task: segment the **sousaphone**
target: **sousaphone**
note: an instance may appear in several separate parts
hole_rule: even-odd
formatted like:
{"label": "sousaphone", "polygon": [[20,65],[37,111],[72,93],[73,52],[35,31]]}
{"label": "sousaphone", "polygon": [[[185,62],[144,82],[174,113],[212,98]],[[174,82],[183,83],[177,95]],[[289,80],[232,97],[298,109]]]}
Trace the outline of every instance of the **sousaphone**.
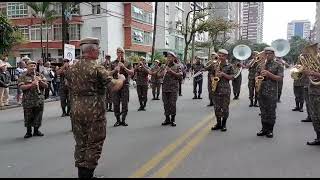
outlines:
{"label": "sousaphone", "polygon": [[[243,61],[247,59],[251,56],[252,51],[249,46],[242,44],[238,45],[233,49],[233,56],[237,59],[241,61]],[[241,66],[239,67],[240,66],[235,66],[234,68],[236,73],[235,74],[234,78],[236,78],[240,75],[242,71],[242,67]]]}

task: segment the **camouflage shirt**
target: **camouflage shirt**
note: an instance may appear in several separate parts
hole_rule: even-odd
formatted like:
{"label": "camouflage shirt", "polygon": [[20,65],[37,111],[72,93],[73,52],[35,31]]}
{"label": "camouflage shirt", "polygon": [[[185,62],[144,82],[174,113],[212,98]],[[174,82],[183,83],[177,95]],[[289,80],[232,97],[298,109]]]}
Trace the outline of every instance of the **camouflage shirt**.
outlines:
{"label": "camouflage shirt", "polygon": [[[129,76],[126,71],[122,68],[121,68],[119,73],[124,75],[126,79],[125,78],[124,85],[129,85]],[[114,70],[117,65],[118,65],[119,61],[120,60],[116,60],[112,62],[111,65],[111,70]],[[132,69],[132,65],[131,62],[129,62],[125,60],[124,63],[124,64],[126,68],[131,70]],[[114,73],[113,78],[117,79],[118,77],[117,78],[117,73]]]}
{"label": "camouflage shirt", "polygon": [[[257,64],[259,63],[254,63],[254,65],[250,67],[249,66],[248,73],[249,71],[248,75],[248,79],[253,80],[251,79],[255,79],[257,68]],[[253,61],[252,59],[251,61]]]}
{"label": "camouflage shirt", "polygon": [[173,64],[168,65],[169,68],[171,68],[171,70],[177,73],[180,73],[181,75],[181,77],[180,78],[173,75],[169,73],[166,73],[164,77],[163,76],[163,80],[162,91],[165,92],[178,92],[179,90],[179,82],[182,78],[182,73],[181,66],[178,64],[175,63]]}
{"label": "camouflage shirt", "polygon": [[306,82],[306,78],[307,80],[306,76],[303,75],[300,79],[296,80],[294,80],[293,85],[296,86],[305,86]]}
{"label": "camouflage shirt", "polygon": [[[194,74],[195,74],[200,71],[204,69],[204,65],[200,63],[199,64],[195,63],[197,64],[193,64],[192,69],[194,70]],[[196,78],[195,76],[195,80],[198,80],[204,77],[203,76],[201,73],[200,76],[199,74]]]}
{"label": "camouflage shirt", "polygon": [[[151,76],[151,82],[154,83],[161,83],[161,79],[163,79],[157,75],[159,75],[159,73],[156,74]],[[152,73],[157,72],[160,70],[160,66],[155,65],[155,67],[154,65],[151,69]]]}
{"label": "camouflage shirt", "polygon": [[87,61],[83,59],[81,59],[76,64],[72,66],[68,72],[67,78],[68,82],[70,85],[70,90],[72,97],[91,96],[105,96],[106,92],[106,88],[110,89],[113,85],[112,81],[112,77],[108,75],[108,73],[104,67],[95,63],[95,62],[91,61]]}
{"label": "camouflage shirt", "polygon": [[[261,84],[260,94],[272,98],[277,98],[277,92],[278,90],[277,85],[277,81],[270,79],[272,78],[267,78],[265,77]],[[265,69],[275,75],[283,77],[284,76],[283,72],[284,72],[282,64],[280,64],[277,62],[273,60],[271,61],[267,61],[266,66],[265,64]],[[261,68],[259,65],[257,71],[256,75],[260,75],[261,69]]]}
{"label": "camouflage shirt", "polygon": [[[215,90],[214,95],[227,95],[231,94],[231,90],[229,82],[229,80],[223,77],[221,77],[220,80],[217,85],[216,92]],[[226,64],[220,64],[220,70],[225,73],[229,75],[234,76],[234,70],[232,65],[228,63],[224,63]],[[213,74],[215,74],[215,72],[213,69]]]}
{"label": "camouflage shirt", "polygon": [[[139,85],[148,85],[148,71],[147,71],[143,68],[138,66],[135,68],[136,78],[136,84]],[[149,69],[148,67],[145,68]]]}
{"label": "camouflage shirt", "polygon": [[[320,95],[320,85],[316,86],[318,85],[313,85],[310,81],[309,79],[309,86],[308,90],[309,94],[314,95]],[[313,81],[318,82],[320,79],[315,79],[317,80],[313,80]]]}
{"label": "camouflage shirt", "polygon": [[[39,86],[40,91],[40,95],[38,92],[38,90],[37,88],[33,88],[25,90],[23,90],[23,100],[22,102],[23,108],[31,108],[36,107],[43,106],[45,97],[44,96],[44,88],[40,87]],[[18,86],[31,84],[34,79],[34,75],[29,74],[26,72],[19,77],[18,82]],[[45,77],[42,74],[36,73],[36,76],[40,76],[42,80],[46,81]]]}
{"label": "camouflage shirt", "polygon": [[100,64],[105,67],[107,71],[110,71],[111,69],[111,62],[109,63],[104,62]]}

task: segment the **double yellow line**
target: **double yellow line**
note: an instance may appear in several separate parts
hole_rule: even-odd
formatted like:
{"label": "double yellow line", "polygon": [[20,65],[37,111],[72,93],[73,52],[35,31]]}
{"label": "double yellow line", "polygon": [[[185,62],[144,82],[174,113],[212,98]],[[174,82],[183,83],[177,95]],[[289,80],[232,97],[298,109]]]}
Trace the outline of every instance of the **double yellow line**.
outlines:
{"label": "double yellow line", "polygon": [[[147,162],[131,175],[129,178],[142,178],[146,176],[148,172],[155,168],[162,160],[170,155],[189,138],[198,131],[198,133],[169,160],[169,161],[151,176],[154,178],[166,178],[192,151],[206,136],[210,133],[212,124],[211,125],[210,120],[216,118],[212,115],[209,115],[202,120],[173,142],[166,147],[160,152],[150,160]],[[236,101],[231,101],[230,105],[239,104],[234,102]],[[245,84],[241,85],[244,86]],[[201,129],[199,128],[204,127]]]}

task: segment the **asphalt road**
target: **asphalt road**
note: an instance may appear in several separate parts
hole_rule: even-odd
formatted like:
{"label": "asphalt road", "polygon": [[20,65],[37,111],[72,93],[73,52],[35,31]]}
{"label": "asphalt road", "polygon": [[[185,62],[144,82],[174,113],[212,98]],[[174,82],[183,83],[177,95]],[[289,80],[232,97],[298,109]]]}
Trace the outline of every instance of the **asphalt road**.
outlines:
{"label": "asphalt road", "polygon": [[[305,145],[307,140],[312,140],[315,136],[311,123],[301,123],[300,120],[306,118],[306,112],[291,112],[294,105],[292,82],[287,69],[283,89],[282,102],[278,104],[277,117],[274,133],[274,138],[270,139],[256,136],[261,127],[258,108],[249,108],[247,81],[247,73],[245,69],[242,74],[243,79],[240,100],[232,101],[230,107],[230,117],[227,123],[228,131],[224,132],[209,130],[215,122],[212,107],[205,107],[208,103],[207,82],[206,74],[204,79],[202,100],[192,100],[192,81],[187,79],[183,86],[183,96],[178,98],[177,106],[176,127],[164,127],[160,125],[164,119],[162,101],[152,101],[151,91],[149,90],[149,100],[147,104],[147,111],[137,111],[138,107],[137,95],[135,89],[131,89],[130,96],[128,119],[129,127],[113,127],[115,120],[114,114],[107,113],[107,137],[103,149],[103,153],[99,161],[95,174],[110,178],[143,177],[319,177],[320,147],[312,147]],[[74,141],[71,129],[70,119],[60,117],[61,113],[59,102],[50,102],[45,104],[45,109],[41,131],[46,135],[42,137],[33,137],[27,140],[23,138],[25,131],[23,123],[23,113],[22,108],[17,108],[0,111],[0,178],[10,177],[47,178],[77,177],[77,170],[74,166]]]}

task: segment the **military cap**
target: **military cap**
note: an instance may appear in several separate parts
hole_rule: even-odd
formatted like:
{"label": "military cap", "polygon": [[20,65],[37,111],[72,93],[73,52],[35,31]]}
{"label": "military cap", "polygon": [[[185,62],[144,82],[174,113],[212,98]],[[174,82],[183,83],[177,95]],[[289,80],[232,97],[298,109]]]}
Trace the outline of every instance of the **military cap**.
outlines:
{"label": "military cap", "polygon": [[264,51],[270,51],[275,52],[275,49],[272,47],[266,47],[265,46]]}
{"label": "military cap", "polygon": [[212,52],[211,55],[217,55],[217,53],[216,52]]}
{"label": "military cap", "polygon": [[89,37],[82,39],[80,42],[80,46],[84,44],[94,44],[99,45],[100,41],[98,38]]}
{"label": "military cap", "polygon": [[170,51],[168,51],[167,54],[171,54],[172,56],[176,58],[177,57],[174,52]]}
{"label": "military cap", "polygon": [[32,64],[37,64],[35,61],[31,60],[30,59],[27,63],[27,65]]}
{"label": "military cap", "polygon": [[228,55],[228,51],[224,49],[220,49],[218,52],[218,53],[222,53],[223,54]]}

